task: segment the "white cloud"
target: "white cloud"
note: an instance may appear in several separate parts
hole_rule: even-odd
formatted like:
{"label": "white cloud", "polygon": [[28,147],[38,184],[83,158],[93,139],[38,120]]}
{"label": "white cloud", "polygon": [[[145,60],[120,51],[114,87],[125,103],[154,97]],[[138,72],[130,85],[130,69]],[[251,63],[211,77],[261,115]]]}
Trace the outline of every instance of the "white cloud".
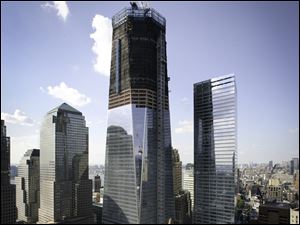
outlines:
{"label": "white cloud", "polygon": [[187,102],[188,100],[188,98],[187,97],[183,97],[181,100],[181,102]]}
{"label": "white cloud", "polygon": [[42,93],[45,93],[46,92],[44,88],[40,86],[39,88]]}
{"label": "white cloud", "polygon": [[108,18],[98,14],[96,14],[93,19],[92,26],[95,31],[94,33],[90,34],[90,38],[94,40],[94,44],[92,48],[92,51],[96,54],[96,58],[94,62],[94,67],[95,71],[105,76],[109,76],[110,72],[111,51],[112,45],[112,28],[111,19]]}
{"label": "white cloud", "polygon": [[47,2],[41,6],[44,8],[48,8],[53,9],[57,11],[57,15],[63,20],[66,21],[67,18],[69,14],[69,9],[66,1],[53,1],[53,4],[52,4],[48,2]]}
{"label": "white cloud", "polygon": [[189,105],[190,103],[189,99],[186,97],[184,97],[180,99],[181,103],[185,105]]}
{"label": "white cloud", "polygon": [[11,158],[12,164],[18,164],[21,159],[26,151],[29,149],[33,149],[33,148],[37,149],[41,148],[39,147],[40,145],[39,141],[40,139],[40,135],[38,134],[33,134],[35,135],[21,136],[17,137],[11,136]]}
{"label": "white cloud", "polygon": [[294,134],[299,132],[299,128],[298,127],[296,128],[291,128],[289,129],[289,133]]}
{"label": "white cloud", "polygon": [[184,133],[189,133],[193,132],[193,122],[190,120],[185,120],[183,121],[179,121],[179,125],[181,125],[175,129],[175,133],[179,133],[177,134]]}
{"label": "white cloud", "polygon": [[91,99],[83,94],[82,94],[77,90],[73,88],[68,87],[64,82],[61,82],[60,85],[52,87],[53,86],[49,86],[47,87],[48,91],[48,94],[56,98],[61,99],[75,106],[83,106],[91,102]]}
{"label": "white cloud", "polygon": [[34,120],[27,116],[26,115],[25,113],[18,109],[16,109],[14,113],[15,114],[3,113],[1,111],[1,119],[3,119],[8,123],[17,124],[22,125],[33,126],[34,122]]}

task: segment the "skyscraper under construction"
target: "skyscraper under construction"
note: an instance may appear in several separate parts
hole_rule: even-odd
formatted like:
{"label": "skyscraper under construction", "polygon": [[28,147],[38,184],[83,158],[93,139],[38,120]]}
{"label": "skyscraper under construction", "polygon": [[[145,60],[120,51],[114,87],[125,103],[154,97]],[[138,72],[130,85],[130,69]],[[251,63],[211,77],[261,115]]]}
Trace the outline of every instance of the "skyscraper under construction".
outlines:
{"label": "skyscraper under construction", "polygon": [[165,39],[166,29],[166,19],[152,8],[139,7],[133,2],[130,8],[125,8],[114,16],[112,20],[113,32],[113,39],[110,78],[107,134],[106,149],[103,219],[103,223],[166,223],[170,218],[174,218],[174,206],[171,145],[168,87],[169,78],[167,72],[166,43]]}

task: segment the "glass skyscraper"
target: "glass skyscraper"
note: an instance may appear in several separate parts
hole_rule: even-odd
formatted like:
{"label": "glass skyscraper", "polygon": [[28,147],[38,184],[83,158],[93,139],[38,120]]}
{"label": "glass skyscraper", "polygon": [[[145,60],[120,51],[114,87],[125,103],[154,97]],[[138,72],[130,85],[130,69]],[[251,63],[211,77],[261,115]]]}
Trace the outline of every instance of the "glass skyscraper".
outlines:
{"label": "glass skyscraper", "polygon": [[38,220],[38,213],[40,193],[40,153],[39,149],[30,149],[25,153],[20,162],[18,166],[18,176],[15,178],[16,182],[16,203],[17,209],[18,221],[23,221],[27,223],[36,223]]}
{"label": "glass skyscraper", "polygon": [[93,219],[92,212],[92,181],[88,177],[88,129],[86,125],[85,119],[82,113],[65,103],[48,112],[44,118],[41,126],[40,143],[40,198],[39,223],[66,222],[70,220],[75,223],[92,223]]}
{"label": "glass skyscraper", "polygon": [[10,184],[10,137],[6,137],[6,127],[4,123],[4,120],[1,120],[1,224],[14,224],[16,221],[16,192],[15,185]]}
{"label": "glass skyscraper", "polygon": [[237,126],[236,121],[236,88],[234,75],[229,75],[220,77],[194,84],[194,192],[195,199],[194,206],[194,223],[219,224],[234,223],[234,217],[235,211],[234,205],[236,181],[236,152],[237,148],[236,139],[237,132],[236,131]]}
{"label": "glass skyscraper", "polygon": [[166,29],[166,19],[152,8],[139,8],[135,3],[131,3],[132,7],[123,9],[112,18],[113,37],[109,97],[105,168],[103,223],[165,223],[175,215],[173,188],[171,143],[168,86],[166,47],[165,35]]}

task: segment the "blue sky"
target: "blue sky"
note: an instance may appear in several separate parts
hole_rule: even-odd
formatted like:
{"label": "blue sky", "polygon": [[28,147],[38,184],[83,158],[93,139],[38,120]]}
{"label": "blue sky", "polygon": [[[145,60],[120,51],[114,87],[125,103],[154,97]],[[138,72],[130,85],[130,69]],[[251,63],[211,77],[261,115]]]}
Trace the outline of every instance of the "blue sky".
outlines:
{"label": "blue sky", "polygon": [[[173,146],[179,149],[183,163],[193,162],[193,83],[234,72],[237,81],[238,101],[238,141],[239,163],[254,161],[259,162],[290,160],[293,156],[299,158],[299,2],[150,2],[150,6],[160,12],[167,19],[167,44],[168,72],[171,79],[169,84],[172,139]],[[1,118],[6,119],[7,131],[11,139],[11,162],[17,163],[28,148],[39,148],[39,127],[44,115],[50,110],[65,101],[69,103],[83,113],[88,123],[90,139],[90,164],[104,164],[105,151],[109,77],[107,71],[110,61],[111,30],[110,21],[111,17],[125,6],[129,6],[129,2],[70,2],[57,4],[53,2],[5,2],[1,1]]]}

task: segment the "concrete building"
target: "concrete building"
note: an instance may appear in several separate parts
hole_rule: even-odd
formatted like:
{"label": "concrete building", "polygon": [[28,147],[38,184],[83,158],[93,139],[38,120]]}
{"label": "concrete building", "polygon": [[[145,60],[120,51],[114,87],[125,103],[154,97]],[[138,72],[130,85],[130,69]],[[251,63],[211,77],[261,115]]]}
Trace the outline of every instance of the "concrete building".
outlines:
{"label": "concrete building", "polygon": [[18,221],[22,221],[30,224],[38,222],[38,209],[40,205],[40,153],[39,149],[30,149],[25,153],[18,166],[18,176],[15,178],[16,182],[16,196]]}
{"label": "concrete building", "polygon": [[288,204],[280,203],[268,203],[270,204],[260,205],[259,208],[259,214],[258,223],[261,224],[289,224],[290,222],[290,207]]}
{"label": "concrete building", "polygon": [[94,192],[96,192],[100,193],[101,183],[101,177],[98,175],[97,174],[94,178]]}
{"label": "concrete building", "polygon": [[193,213],[194,207],[193,209],[194,205],[194,171],[192,167],[191,169],[185,170],[183,174],[183,190],[185,190],[189,191],[191,198],[191,209]]}
{"label": "concrete building", "polygon": [[177,149],[173,149],[172,151],[172,155],[173,173],[173,179],[174,191],[174,195],[178,194],[182,189],[182,162],[180,161],[180,157]]}
{"label": "concrete building", "polygon": [[86,223],[92,223],[93,219],[92,208],[92,180],[88,180],[88,130],[85,119],[81,112],[65,103],[48,112],[42,121],[40,137],[40,198],[39,223],[80,223],[84,221]]}
{"label": "concrete building", "polygon": [[175,219],[176,223],[181,224],[190,224],[192,223],[192,219],[191,200],[190,192],[186,190],[181,190],[183,191],[179,191],[175,196]]}
{"label": "concrete building", "polygon": [[266,199],[268,201],[274,201],[281,202],[283,199],[283,188],[281,187],[279,179],[270,179],[269,182],[269,184],[266,189],[267,190]]}
{"label": "concrete building", "polygon": [[175,216],[174,221],[180,224],[191,223],[192,221],[191,201],[191,197],[189,191],[185,190],[183,190],[182,185],[182,162],[180,161],[180,157],[177,149],[173,149],[172,152],[173,175],[174,192],[175,202]]}
{"label": "concrete building", "polygon": [[290,209],[290,224],[299,224],[299,208],[294,208],[296,209]]}
{"label": "concrete building", "polygon": [[4,121],[5,120],[1,120],[1,224],[14,224],[16,221],[16,189],[15,185],[11,185],[10,182],[10,137],[6,137],[6,127]]}

